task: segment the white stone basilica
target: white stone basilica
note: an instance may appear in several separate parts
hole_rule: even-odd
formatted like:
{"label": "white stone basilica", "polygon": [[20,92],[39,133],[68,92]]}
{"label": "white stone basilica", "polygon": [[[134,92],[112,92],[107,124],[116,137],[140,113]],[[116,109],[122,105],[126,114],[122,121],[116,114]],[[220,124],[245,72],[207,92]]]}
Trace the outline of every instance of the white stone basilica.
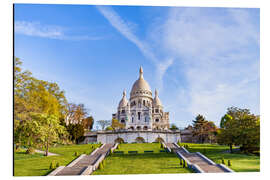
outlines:
{"label": "white stone basilica", "polygon": [[120,122],[125,125],[125,129],[132,130],[165,130],[169,129],[169,112],[164,112],[162,103],[158,96],[158,92],[159,91],[155,90],[155,98],[152,97],[152,92],[148,83],[143,77],[143,70],[141,66],[140,69],[139,74],[139,79],[135,81],[132,87],[129,100],[127,99],[125,90],[123,93],[123,97],[119,103],[117,113],[112,115],[112,118],[116,119]]}

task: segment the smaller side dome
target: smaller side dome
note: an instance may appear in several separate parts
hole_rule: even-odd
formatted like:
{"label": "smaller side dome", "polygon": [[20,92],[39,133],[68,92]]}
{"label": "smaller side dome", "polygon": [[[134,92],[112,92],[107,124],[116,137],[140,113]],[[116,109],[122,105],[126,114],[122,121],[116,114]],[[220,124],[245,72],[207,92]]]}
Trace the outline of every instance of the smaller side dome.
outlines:
{"label": "smaller side dome", "polygon": [[156,106],[161,106],[162,108],[162,104],[161,101],[158,96],[158,92],[159,91],[155,90],[155,97],[153,101],[153,105]]}
{"label": "smaller side dome", "polygon": [[123,96],[120,102],[119,103],[119,107],[118,105],[119,108],[124,107],[126,107],[128,105],[128,101],[126,97],[126,92],[124,89],[123,94]]}

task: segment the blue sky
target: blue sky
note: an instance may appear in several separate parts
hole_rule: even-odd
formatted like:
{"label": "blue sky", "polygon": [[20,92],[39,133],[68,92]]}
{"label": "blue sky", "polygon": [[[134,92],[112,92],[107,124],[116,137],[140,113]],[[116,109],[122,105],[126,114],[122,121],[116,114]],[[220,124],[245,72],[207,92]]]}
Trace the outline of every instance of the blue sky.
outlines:
{"label": "blue sky", "polygon": [[218,126],[221,116],[226,113],[227,107],[234,106],[250,109],[252,113],[259,114],[260,80],[259,60],[260,42],[260,24],[259,9],[211,8],[154,7],[140,6],[103,6],[81,5],[47,5],[15,4],[15,56],[22,59],[24,69],[30,70],[35,77],[58,83],[61,88],[65,90],[68,102],[84,103],[96,120],[111,118],[111,114],[115,112],[122,95],[124,88],[129,93],[133,84],[138,77],[139,66],[143,66],[145,78],[151,86],[152,92],[157,88],[165,110],[170,112],[170,121],[180,127],[185,127],[190,124],[197,114],[203,114],[207,120],[214,121]]}

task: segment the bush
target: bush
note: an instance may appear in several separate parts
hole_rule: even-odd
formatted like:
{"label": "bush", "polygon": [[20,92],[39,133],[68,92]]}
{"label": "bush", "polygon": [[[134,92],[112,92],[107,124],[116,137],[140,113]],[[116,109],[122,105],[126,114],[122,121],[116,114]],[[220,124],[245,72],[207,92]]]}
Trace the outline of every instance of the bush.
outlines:
{"label": "bush", "polygon": [[163,143],[161,143],[160,148],[164,148]]}
{"label": "bush", "polygon": [[53,161],[52,163],[51,161],[49,169],[55,169],[55,165]]}
{"label": "bush", "polygon": [[183,168],[187,167],[186,166],[186,162],[187,161],[183,160]]}
{"label": "bush", "polygon": [[99,165],[98,169],[100,169],[100,170],[104,168],[102,161]]}
{"label": "bush", "polygon": [[180,159],[180,166],[184,165],[183,164],[183,159]]}
{"label": "bush", "polygon": [[232,161],[228,160],[228,166],[231,166],[231,162]]}
{"label": "bush", "polygon": [[78,156],[78,152],[76,151],[74,154],[74,156]]}
{"label": "bush", "polygon": [[221,160],[221,163],[225,165],[225,161],[223,157]]}
{"label": "bush", "polygon": [[34,154],[35,153],[35,149],[31,147],[30,147],[26,150],[26,154]]}
{"label": "bush", "polygon": [[56,168],[60,166],[59,162],[56,163]]}

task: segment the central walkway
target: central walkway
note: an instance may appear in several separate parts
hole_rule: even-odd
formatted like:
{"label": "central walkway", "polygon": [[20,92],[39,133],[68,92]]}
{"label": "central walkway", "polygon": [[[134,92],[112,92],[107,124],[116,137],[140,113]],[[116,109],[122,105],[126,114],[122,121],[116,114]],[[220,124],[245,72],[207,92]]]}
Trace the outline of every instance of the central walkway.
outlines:
{"label": "central walkway", "polygon": [[114,145],[115,144],[105,144],[102,148],[98,149],[94,154],[88,155],[85,156],[73,165],[71,166],[67,166],[63,168],[63,169],[56,174],[56,176],[71,175],[79,175],[81,174],[83,170],[89,166],[94,164],[100,156],[107,153]]}
{"label": "central walkway", "polygon": [[168,143],[166,144],[174,153],[178,152],[188,160],[191,164],[195,164],[199,166],[204,172],[209,173],[213,173],[226,172],[226,171],[222,169],[222,168],[215,164],[216,165],[211,164],[196,153],[191,153],[187,152],[182,148],[180,146],[180,148],[175,145],[172,143]]}

